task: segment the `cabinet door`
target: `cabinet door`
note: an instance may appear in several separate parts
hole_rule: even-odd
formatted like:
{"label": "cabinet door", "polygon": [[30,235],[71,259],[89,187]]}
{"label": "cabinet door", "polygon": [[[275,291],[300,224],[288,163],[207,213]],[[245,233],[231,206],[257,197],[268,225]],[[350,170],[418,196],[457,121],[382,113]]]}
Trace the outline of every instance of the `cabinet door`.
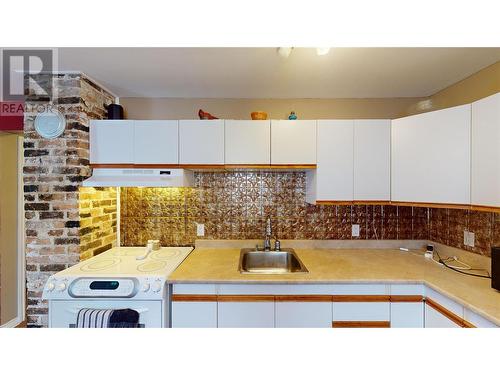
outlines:
{"label": "cabinet door", "polygon": [[130,120],[93,120],[90,124],[90,164],[130,164],[134,163],[134,121]]}
{"label": "cabinet door", "polygon": [[271,120],[271,164],[283,164],[299,165],[310,164],[316,164],[316,120]]}
{"label": "cabinet door", "polygon": [[391,328],[424,328],[424,302],[391,302],[391,313],[390,317],[391,323]]}
{"label": "cabinet door", "polygon": [[332,302],[276,302],[276,328],[330,328],[332,321]]}
{"label": "cabinet door", "polygon": [[444,315],[437,311],[433,308],[426,304],[425,307],[425,328],[462,328],[454,322]]}
{"label": "cabinet door", "polygon": [[354,120],[318,120],[317,162],[316,179],[316,199],[319,201],[325,200],[348,201],[353,201],[353,152]]}
{"label": "cabinet door", "polygon": [[179,164],[224,164],[224,120],[179,120]]}
{"label": "cabinet door", "polygon": [[354,176],[354,200],[390,201],[390,161],[391,135],[390,120],[354,120],[354,160],[353,164]]}
{"label": "cabinet door", "polygon": [[476,327],[479,328],[498,328],[498,326],[494,323],[476,313],[475,313],[468,309],[464,309],[464,320]]}
{"label": "cabinet door", "polygon": [[391,172],[393,201],[433,203],[470,204],[470,127],[471,105],[464,105],[451,108],[398,119],[392,121],[392,165]]}
{"label": "cabinet door", "polygon": [[148,121],[135,121],[135,134],[134,151],[136,164],[178,164],[178,121],[174,120],[159,121],[153,120]]}
{"label": "cabinet door", "polygon": [[478,101],[472,104],[472,169],[471,204],[476,205],[500,207],[500,93],[494,95]]}
{"label": "cabinet door", "polygon": [[172,302],[172,328],[217,328],[217,302],[194,302],[190,301],[188,302]]}
{"label": "cabinet door", "polygon": [[246,120],[242,121],[230,120],[225,120],[225,164],[270,164],[271,155],[270,136],[270,121],[262,121]]}
{"label": "cabinet door", "polygon": [[270,302],[218,302],[218,328],[274,328],[274,301]]}

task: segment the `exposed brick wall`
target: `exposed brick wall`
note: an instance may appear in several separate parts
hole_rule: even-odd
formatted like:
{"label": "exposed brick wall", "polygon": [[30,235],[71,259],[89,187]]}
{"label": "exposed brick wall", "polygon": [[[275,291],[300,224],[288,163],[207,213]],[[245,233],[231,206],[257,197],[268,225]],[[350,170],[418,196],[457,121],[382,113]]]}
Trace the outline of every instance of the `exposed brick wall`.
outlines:
{"label": "exposed brick wall", "polygon": [[[34,87],[27,87],[24,129],[24,187],[26,244],[27,294],[28,299],[27,316],[29,326],[45,326],[47,322],[47,302],[41,299],[44,284],[50,275],[78,262],[81,256],[79,190],[82,181],[90,175],[89,160],[89,120],[103,118],[105,111],[104,104],[111,103],[114,99],[112,95],[94,84],[82,74],[45,75],[38,82],[48,82],[52,77],[54,90],[56,94],[54,98],[40,95]],[[49,140],[39,137],[34,128],[36,114],[52,105],[65,115],[67,128],[61,137]]]}
{"label": "exposed brick wall", "polygon": [[115,188],[104,188],[82,187],[79,189],[80,225],[80,253],[81,259],[86,259],[99,254],[117,245],[117,194]]}

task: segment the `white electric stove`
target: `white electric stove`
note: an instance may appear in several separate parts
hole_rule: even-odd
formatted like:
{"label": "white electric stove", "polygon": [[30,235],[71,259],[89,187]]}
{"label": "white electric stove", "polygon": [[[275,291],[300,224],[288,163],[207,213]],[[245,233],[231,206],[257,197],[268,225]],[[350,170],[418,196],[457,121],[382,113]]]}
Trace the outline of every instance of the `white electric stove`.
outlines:
{"label": "white electric stove", "polygon": [[170,291],[166,281],[168,277],[192,251],[193,247],[162,247],[158,250],[152,251],[143,259],[146,247],[116,247],[58,273],[49,278],[43,292],[43,298],[49,301],[49,327],[57,327],[66,328],[75,326],[78,311],[84,308],[107,309],[116,309],[129,308],[140,312],[140,327],[170,327]]}

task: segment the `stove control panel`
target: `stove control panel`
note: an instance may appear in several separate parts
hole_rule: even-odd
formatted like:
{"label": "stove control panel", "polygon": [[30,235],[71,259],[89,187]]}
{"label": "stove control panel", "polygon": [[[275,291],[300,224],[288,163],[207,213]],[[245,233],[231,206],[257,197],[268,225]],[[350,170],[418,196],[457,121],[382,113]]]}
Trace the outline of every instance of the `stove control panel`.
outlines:
{"label": "stove control panel", "polygon": [[69,295],[75,298],[82,297],[97,297],[132,298],[137,292],[137,280],[130,278],[103,279],[87,278],[79,278],[72,282],[69,287]]}

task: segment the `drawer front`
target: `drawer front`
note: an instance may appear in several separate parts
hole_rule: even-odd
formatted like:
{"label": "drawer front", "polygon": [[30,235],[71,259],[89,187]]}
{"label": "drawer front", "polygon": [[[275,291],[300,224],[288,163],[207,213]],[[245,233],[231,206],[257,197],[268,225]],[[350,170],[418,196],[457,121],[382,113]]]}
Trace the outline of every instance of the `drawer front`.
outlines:
{"label": "drawer front", "polygon": [[173,294],[202,294],[217,295],[217,286],[213,284],[173,284]]}
{"label": "drawer front", "polygon": [[275,302],[218,302],[218,328],[274,328],[275,324]]}
{"label": "drawer front", "polygon": [[393,295],[419,295],[423,296],[425,293],[425,289],[423,285],[424,284],[392,284],[394,285],[390,285],[390,294]]}
{"label": "drawer front", "polygon": [[232,284],[223,284],[219,286],[219,294],[222,295],[267,295],[332,295],[334,289],[332,285],[300,285],[296,284],[278,285],[264,285]]}
{"label": "drawer front", "polygon": [[333,302],[333,321],[390,321],[390,303],[386,302]]}
{"label": "drawer front", "polygon": [[390,289],[388,285],[382,284],[337,284],[332,286],[333,290],[333,294],[338,295],[389,295]]}

